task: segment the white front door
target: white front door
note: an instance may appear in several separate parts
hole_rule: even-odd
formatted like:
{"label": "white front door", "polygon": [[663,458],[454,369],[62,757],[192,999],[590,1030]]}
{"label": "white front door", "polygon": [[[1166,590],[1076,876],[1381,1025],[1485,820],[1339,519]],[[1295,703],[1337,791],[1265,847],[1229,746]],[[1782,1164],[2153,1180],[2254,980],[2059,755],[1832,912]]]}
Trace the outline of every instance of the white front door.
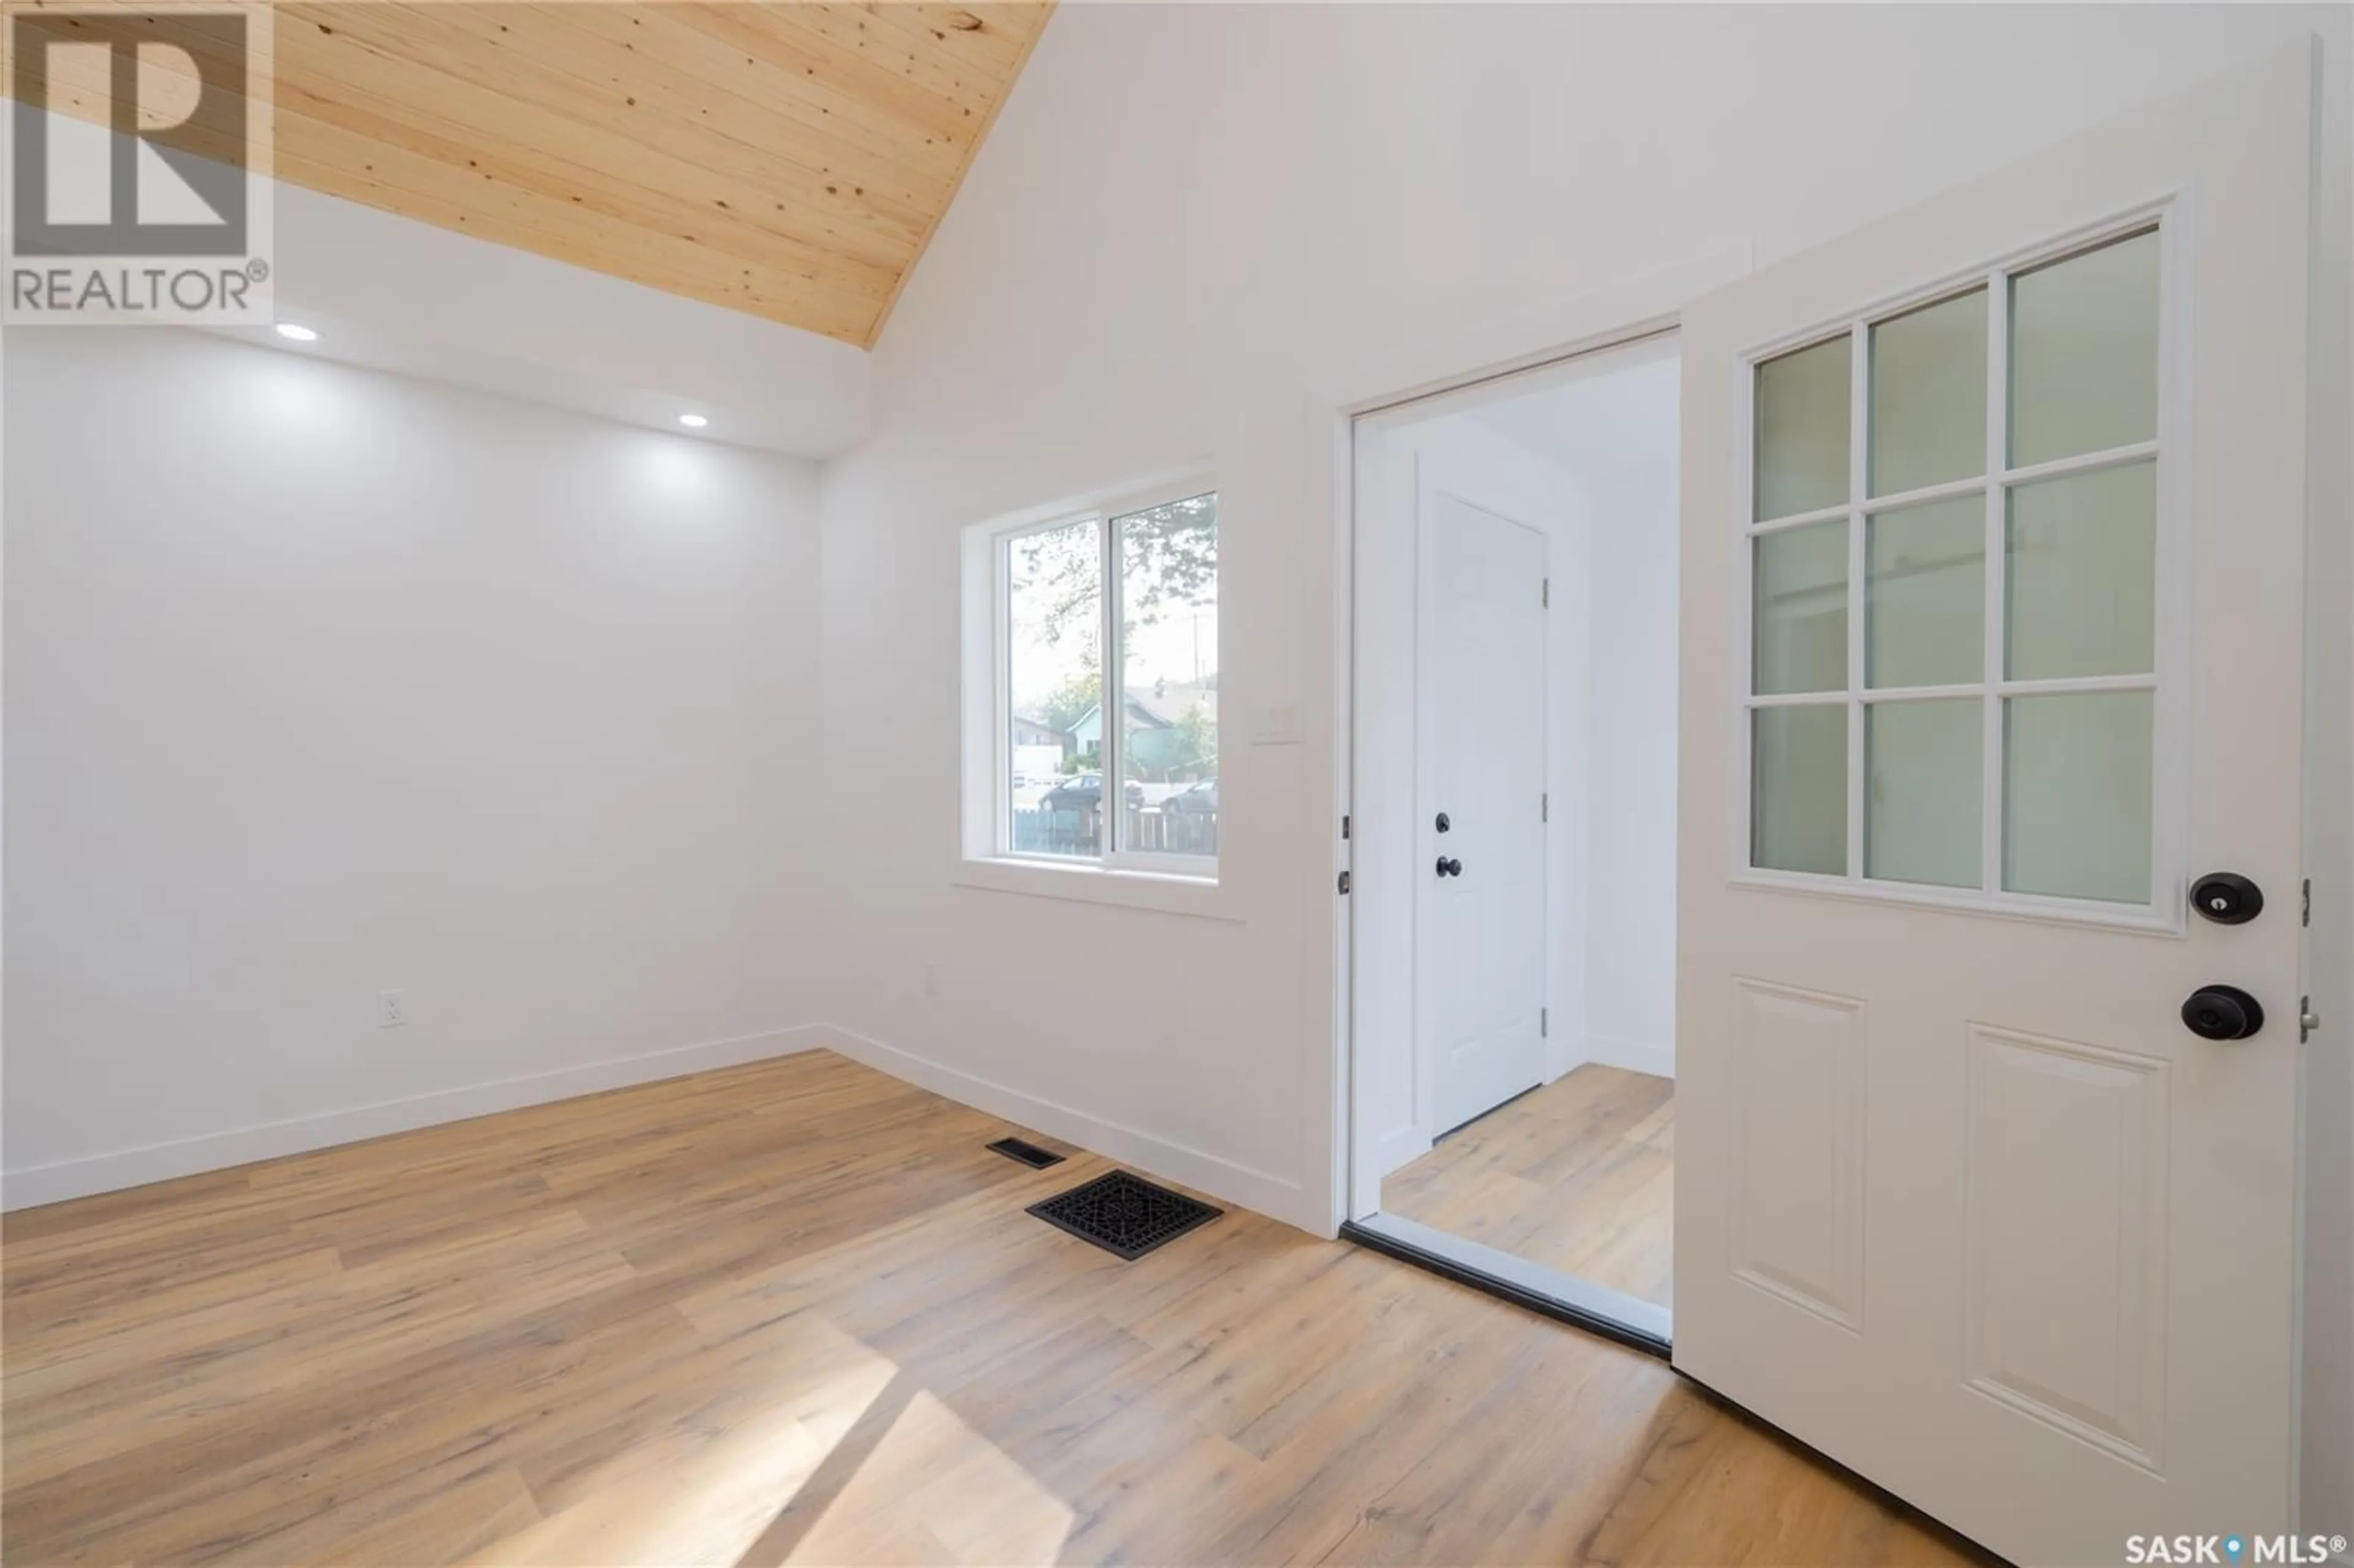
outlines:
{"label": "white front door", "polygon": [[[1676,1364],[1692,1376],[2019,1563],[2125,1562],[2130,1535],[2258,1535],[2291,1528],[2300,932],[2300,786],[2310,58],[2296,50],[2120,121],[1729,287],[1685,314]],[[2190,885],[2215,871],[2251,878],[2264,901],[2253,921],[2221,925],[2191,912]]]}
{"label": "white front door", "polygon": [[1426,773],[1423,900],[1426,1033],[1432,1069],[1433,1133],[1444,1133],[1536,1085],[1543,1077],[1546,899],[1545,807],[1547,746],[1546,538],[1542,532],[1473,503],[1444,487],[1425,484],[1421,495],[1428,616],[1423,759]]}

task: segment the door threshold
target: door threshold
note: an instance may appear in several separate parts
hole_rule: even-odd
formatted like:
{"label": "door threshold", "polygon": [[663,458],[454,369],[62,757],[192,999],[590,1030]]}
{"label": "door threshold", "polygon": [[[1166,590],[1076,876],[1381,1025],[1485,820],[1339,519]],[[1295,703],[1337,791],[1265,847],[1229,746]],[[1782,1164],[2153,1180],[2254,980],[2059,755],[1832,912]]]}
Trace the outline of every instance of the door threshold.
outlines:
{"label": "door threshold", "polygon": [[1670,1309],[1403,1217],[1378,1213],[1343,1224],[1339,1234],[1349,1240],[1544,1315],[1664,1359],[1670,1355]]}

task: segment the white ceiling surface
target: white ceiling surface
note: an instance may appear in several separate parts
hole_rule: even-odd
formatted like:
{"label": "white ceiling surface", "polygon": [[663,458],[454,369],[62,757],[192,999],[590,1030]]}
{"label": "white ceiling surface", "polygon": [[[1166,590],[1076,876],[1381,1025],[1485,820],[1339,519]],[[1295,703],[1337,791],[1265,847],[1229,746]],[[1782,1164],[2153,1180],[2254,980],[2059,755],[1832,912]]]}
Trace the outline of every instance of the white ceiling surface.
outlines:
{"label": "white ceiling surface", "polygon": [[1596,357],[1585,375],[1577,362],[1548,374],[1538,387],[1469,409],[1469,416],[1516,444],[1575,473],[1590,478],[1625,470],[1671,465],[1678,460],[1680,361],[1670,348]]}
{"label": "white ceiling surface", "polygon": [[276,315],[316,329],[317,342],[296,345],[265,330],[231,334],[295,352],[481,387],[620,421],[676,432],[683,411],[706,415],[705,437],[821,460],[864,440],[871,419],[871,371],[865,352],[825,337],[282,184],[275,191]]}
{"label": "white ceiling surface", "polygon": [[836,454],[867,439],[872,409],[870,359],[864,351],[822,336],[414,221],[284,183],[272,182],[276,317],[315,328],[318,341],[296,345],[267,329],[220,329],[225,335],[292,352],[478,387],[627,423],[678,432],[680,412],[703,412],[710,421],[700,436],[816,460]]}

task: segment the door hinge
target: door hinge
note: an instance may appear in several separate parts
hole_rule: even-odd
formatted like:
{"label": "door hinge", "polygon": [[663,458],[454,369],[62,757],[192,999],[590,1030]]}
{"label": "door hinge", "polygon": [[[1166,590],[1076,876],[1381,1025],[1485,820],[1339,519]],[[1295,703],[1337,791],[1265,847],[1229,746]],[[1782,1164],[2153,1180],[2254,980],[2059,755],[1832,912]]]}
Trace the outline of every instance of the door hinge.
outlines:
{"label": "door hinge", "polygon": [[1550,579],[1549,576],[1542,580],[1541,603],[1543,607],[1549,608],[1550,604]]}
{"label": "door hinge", "polygon": [[2312,895],[2312,883],[2309,877],[2303,880],[2301,898],[2301,925],[2309,927],[2310,924]]}
{"label": "door hinge", "polygon": [[1347,895],[1352,891],[1352,875],[1349,871],[1345,870],[1339,873],[1337,882],[1337,891],[1340,895]]}
{"label": "door hinge", "polygon": [[1344,814],[1341,820],[1341,839],[1345,842],[1351,840],[1352,831],[1352,819],[1350,815]]}
{"label": "door hinge", "polygon": [[1549,792],[1541,794],[1541,821],[1549,822]]}
{"label": "door hinge", "polygon": [[1549,1037],[1549,1008],[1540,1008],[1540,1030],[1541,1037]]}

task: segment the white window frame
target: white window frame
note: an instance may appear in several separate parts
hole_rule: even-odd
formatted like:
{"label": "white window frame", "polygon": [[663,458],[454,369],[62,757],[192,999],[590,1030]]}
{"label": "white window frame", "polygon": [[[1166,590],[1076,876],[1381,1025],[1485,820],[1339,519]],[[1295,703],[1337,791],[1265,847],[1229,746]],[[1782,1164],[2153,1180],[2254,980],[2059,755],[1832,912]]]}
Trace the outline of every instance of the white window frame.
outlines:
{"label": "white window frame", "polygon": [[[1035,509],[969,528],[965,536],[966,695],[963,866],[958,880],[965,885],[1164,908],[1172,912],[1221,915],[1224,908],[1199,896],[1219,888],[1219,857],[1131,850],[1121,845],[1125,810],[1109,805],[1122,791],[1124,733],[1118,518],[1206,493],[1220,495],[1221,567],[1214,579],[1223,589],[1224,495],[1214,472],[1192,469],[1087,501]],[[1098,639],[1103,668],[1101,766],[1106,799],[1099,852],[1092,856],[1050,854],[1013,849],[1010,552],[1016,540],[1083,523],[1096,527],[1100,586]]]}
{"label": "white window frame", "polygon": [[[2182,482],[2190,455],[2186,195],[2176,193],[1748,350],[1739,365],[1734,536],[1743,558],[1737,574],[1733,860],[1733,885],[1942,907],[2000,916],[2183,934],[2188,814],[2189,519]],[[2003,890],[2002,705],[2008,696],[2118,690],[2152,691],[2151,888],[2147,906]],[[2153,460],[2157,495],[2153,672],[2150,675],[2011,681],[2004,671],[2008,493],[2018,484]],[[2158,236],[2159,299],[2157,429],[2153,440],[2019,468],[2008,465],[2009,283],[2019,274],[2153,229]],[[1882,512],[1977,493],[1986,497],[1984,664],[1978,681],[1941,686],[1871,688],[1865,679],[1867,518]],[[1980,886],[1958,888],[1866,878],[1864,712],[1873,701],[1977,696],[1983,705]],[[1981,475],[1881,496],[1868,494],[1871,326],[1980,287],[1988,297],[1987,458]],[[1754,711],[1839,703],[1847,706],[1846,867],[1843,875],[1753,865]],[[1838,504],[1760,523],[1755,520],[1755,394],[1760,364],[1846,334],[1850,346],[1848,497]],[[1821,693],[1756,694],[1754,682],[1755,540],[1769,534],[1843,519],[1847,524],[1848,612],[1845,685]]]}

